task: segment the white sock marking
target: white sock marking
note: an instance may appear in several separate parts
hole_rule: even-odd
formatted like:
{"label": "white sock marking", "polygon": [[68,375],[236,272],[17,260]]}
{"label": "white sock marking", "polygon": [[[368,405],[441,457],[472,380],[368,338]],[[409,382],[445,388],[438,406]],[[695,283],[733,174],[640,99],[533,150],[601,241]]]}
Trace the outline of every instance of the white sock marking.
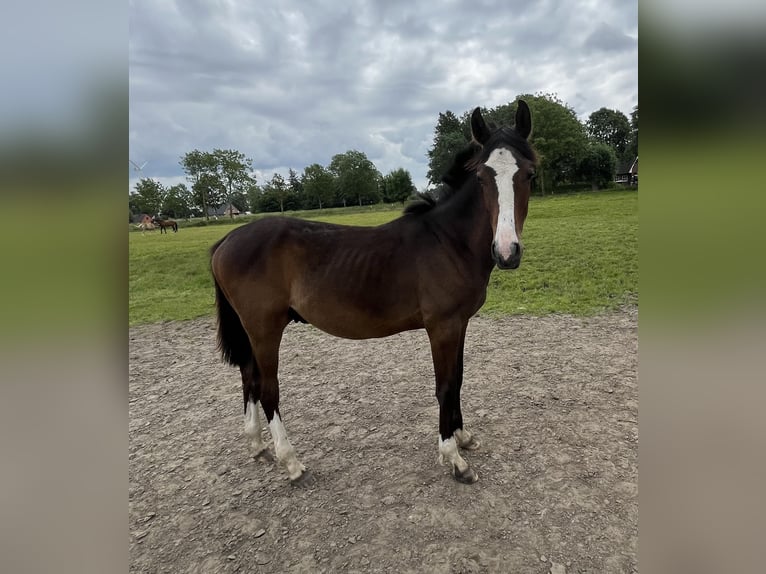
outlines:
{"label": "white sock marking", "polygon": [[266,446],[262,438],[262,430],[259,413],[259,401],[254,402],[250,399],[246,406],[246,411],[244,417],[244,432],[249,441],[254,454],[258,454],[264,450]]}
{"label": "white sock marking", "polygon": [[463,429],[456,429],[453,436],[456,440],[457,444],[462,447],[466,445],[471,443],[472,438],[471,434],[467,431]]}
{"label": "white sock marking", "polygon": [[458,447],[454,435],[446,440],[439,439],[439,459],[443,465],[446,461],[456,467],[458,471],[463,472],[469,467],[468,463],[463,459],[459,453]]}
{"label": "white sock marking", "polygon": [[286,430],[280,418],[279,414],[275,413],[269,424],[270,431],[274,441],[274,445],[277,459],[285,465],[291,480],[299,477],[304,472],[305,468],[298,460],[294,449],[288,439]]}

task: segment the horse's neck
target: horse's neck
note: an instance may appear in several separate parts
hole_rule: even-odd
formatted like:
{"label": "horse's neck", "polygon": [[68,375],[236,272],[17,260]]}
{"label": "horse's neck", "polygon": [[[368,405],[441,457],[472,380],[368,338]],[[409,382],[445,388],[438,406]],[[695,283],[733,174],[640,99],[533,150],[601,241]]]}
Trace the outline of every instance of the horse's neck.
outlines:
{"label": "horse's neck", "polygon": [[440,228],[442,232],[453,240],[457,240],[466,247],[476,265],[476,270],[486,275],[487,279],[494,265],[491,254],[492,233],[489,212],[484,199],[484,194],[474,186],[467,185],[456,191],[454,196],[449,199],[444,206],[443,212],[439,214]]}

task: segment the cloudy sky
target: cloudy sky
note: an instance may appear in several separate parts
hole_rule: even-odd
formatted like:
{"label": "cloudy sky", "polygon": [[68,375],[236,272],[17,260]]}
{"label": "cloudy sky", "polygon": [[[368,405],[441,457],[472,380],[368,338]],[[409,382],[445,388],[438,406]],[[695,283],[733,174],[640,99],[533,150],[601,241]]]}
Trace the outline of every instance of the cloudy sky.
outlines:
{"label": "cloudy sky", "polygon": [[[343,2],[336,0],[130,0],[129,60],[130,74],[130,158],[138,163],[148,162],[142,173],[167,185],[186,181],[178,159],[190,150],[237,149],[252,158],[259,184],[292,167],[299,173],[312,162],[327,166],[333,155],[353,149],[364,152],[383,174],[401,167],[409,171],[417,188],[426,187],[427,156],[439,112],[450,110],[458,115],[477,106],[493,107],[513,101],[519,93],[553,93],[574,108],[581,120],[603,106],[628,114],[638,102],[637,41],[637,0],[488,0],[419,2],[394,0]],[[130,188],[134,187],[139,174],[130,169]]]}

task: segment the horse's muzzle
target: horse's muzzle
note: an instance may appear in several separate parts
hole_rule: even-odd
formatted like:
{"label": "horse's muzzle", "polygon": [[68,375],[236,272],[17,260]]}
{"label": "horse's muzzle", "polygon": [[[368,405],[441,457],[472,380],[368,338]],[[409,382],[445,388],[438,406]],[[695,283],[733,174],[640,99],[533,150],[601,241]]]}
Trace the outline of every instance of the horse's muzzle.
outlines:
{"label": "horse's muzzle", "polygon": [[520,244],[515,242],[511,244],[510,256],[504,257],[498,252],[496,243],[493,241],[492,248],[492,256],[498,268],[503,269],[517,269],[520,265],[523,249],[523,248]]}

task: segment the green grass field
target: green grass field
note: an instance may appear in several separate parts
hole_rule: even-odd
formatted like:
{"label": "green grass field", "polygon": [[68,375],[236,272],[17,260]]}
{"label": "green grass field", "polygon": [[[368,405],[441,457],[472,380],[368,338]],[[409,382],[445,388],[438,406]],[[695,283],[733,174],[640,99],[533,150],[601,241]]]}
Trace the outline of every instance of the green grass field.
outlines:
{"label": "green grass field", "polygon": [[[532,198],[524,232],[525,254],[521,267],[515,271],[492,271],[487,300],[480,315],[569,313],[579,315],[588,315],[615,308],[626,303],[637,303],[638,277],[638,194],[634,191],[601,192]],[[237,224],[182,228],[177,234],[160,235],[158,231],[129,234],[129,325],[169,320],[180,320],[209,315],[214,312],[214,296],[209,267],[209,247]],[[317,212],[301,212],[305,218],[351,225],[379,225],[399,216],[402,209],[361,212],[356,209],[349,213],[321,214]]]}

